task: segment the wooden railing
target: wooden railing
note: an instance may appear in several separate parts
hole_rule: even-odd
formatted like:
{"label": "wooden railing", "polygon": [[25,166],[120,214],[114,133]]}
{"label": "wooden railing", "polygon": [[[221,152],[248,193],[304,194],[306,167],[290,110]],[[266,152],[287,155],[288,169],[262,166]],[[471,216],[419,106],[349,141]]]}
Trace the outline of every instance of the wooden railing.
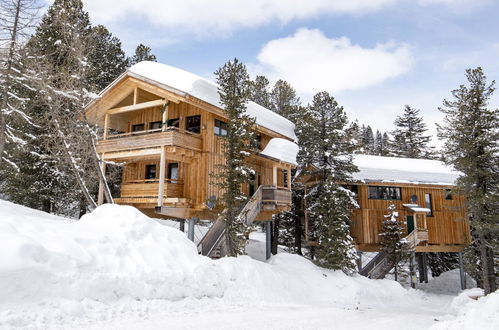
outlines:
{"label": "wooden railing", "polygon": [[[126,182],[121,185],[121,197],[158,197],[159,180],[155,180],[134,180]],[[184,198],[184,184],[183,180],[175,179],[165,179],[164,197],[169,197]]]}
{"label": "wooden railing", "polygon": [[161,131],[160,129],[144,131],[111,135],[105,140],[97,140],[97,153],[106,153],[127,150],[149,148],[164,146],[177,146],[199,151],[202,149],[202,139],[196,135],[185,132],[180,132],[176,129],[171,129],[167,131]]}
{"label": "wooden railing", "polygon": [[262,197],[261,201],[265,203],[269,203],[271,202],[290,205],[292,201],[292,193],[290,189],[283,187],[270,186],[264,185],[266,186],[262,186]]}

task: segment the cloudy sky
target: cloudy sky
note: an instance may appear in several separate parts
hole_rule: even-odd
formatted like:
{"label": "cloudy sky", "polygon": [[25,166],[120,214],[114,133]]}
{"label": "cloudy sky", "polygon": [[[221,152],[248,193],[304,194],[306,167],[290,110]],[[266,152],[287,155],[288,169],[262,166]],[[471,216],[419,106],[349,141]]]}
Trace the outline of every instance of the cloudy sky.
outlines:
{"label": "cloudy sky", "polygon": [[[349,116],[380,130],[391,130],[395,116],[401,113],[405,103],[421,110],[432,132],[441,115],[437,109],[443,99],[450,97],[450,91],[465,82],[464,69],[481,65],[490,79],[499,79],[499,1],[488,0],[182,0],[84,0],[85,6],[93,23],[106,25],[112,33],[121,39],[128,54],[141,42],[150,46],[160,62],[176,66],[212,79],[213,72],[227,60],[236,57],[246,63],[252,74],[264,74],[273,81],[280,78],[287,80],[296,88],[303,101],[308,102],[316,92],[324,90],[332,93],[345,108]],[[499,96],[491,101],[494,106],[499,105]]]}

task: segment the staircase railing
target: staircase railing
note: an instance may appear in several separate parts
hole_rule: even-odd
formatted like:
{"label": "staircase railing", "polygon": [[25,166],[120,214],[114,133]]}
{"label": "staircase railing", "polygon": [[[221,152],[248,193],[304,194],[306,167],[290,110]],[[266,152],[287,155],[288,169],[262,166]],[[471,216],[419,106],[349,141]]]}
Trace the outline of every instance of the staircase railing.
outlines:
{"label": "staircase railing", "polygon": [[[211,256],[218,247],[221,244],[226,232],[226,226],[223,217],[226,210],[224,210],[198,244],[198,252],[203,255],[207,256]],[[261,185],[249,200],[242,208],[238,216],[244,223],[248,225],[252,223],[261,211],[262,192],[263,186]]]}

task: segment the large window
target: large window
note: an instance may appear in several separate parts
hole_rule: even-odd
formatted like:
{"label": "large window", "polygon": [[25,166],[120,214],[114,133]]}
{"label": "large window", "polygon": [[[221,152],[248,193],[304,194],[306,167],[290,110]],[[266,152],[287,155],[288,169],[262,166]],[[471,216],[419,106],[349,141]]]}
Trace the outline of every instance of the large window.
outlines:
{"label": "large window", "polygon": [[177,183],[177,181],[175,181],[179,179],[179,167],[178,163],[169,163],[168,166],[168,179],[169,179],[173,180],[170,182],[174,183]]}
{"label": "large window", "polygon": [[155,179],[156,177],[156,165],[154,164],[149,164],[151,165],[146,165],[145,178],[146,180]]}
{"label": "large window", "polygon": [[401,200],[401,188],[399,187],[374,186],[369,186],[368,189],[369,195],[369,199],[394,200]]}
{"label": "large window", "polygon": [[425,207],[431,210],[428,212],[427,216],[431,217],[433,216],[432,201],[431,195],[430,193],[426,193],[425,196]]}
{"label": "large window", "polygon": [[227,136],[228,128],[228,124],[225,122],[215,119],[214,132],[215,135],[220,136]]}
{"label": "large window", "polygon": [[195,115],[197,116],[190,116],[186,117],[186,130],[190,132],[199,134],[200,133],[201,123],[201,116],[199,115]]}
{"label": "large window", "polygon": [[134,124],[136,125],[132,125],[132,132],[135,132],[144,131],[145,127],[145,124]]}

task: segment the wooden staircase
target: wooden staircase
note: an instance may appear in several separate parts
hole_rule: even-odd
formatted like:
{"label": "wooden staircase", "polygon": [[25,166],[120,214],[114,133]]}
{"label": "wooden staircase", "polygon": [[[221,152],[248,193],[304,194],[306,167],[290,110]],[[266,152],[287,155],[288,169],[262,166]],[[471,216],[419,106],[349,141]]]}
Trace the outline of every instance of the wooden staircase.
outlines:
{"label": "wooden staircase", "polygon": [[[275,191],[280,191],[275,187],[261,185],[247,202],[241,209],[238,216],[246,225],[250,225],[256,220],[258,216],[265,212],[267,215],[273,213],[279,213],[281,204],[291,204],[291,196],[289,193],[289,201],[287,195],[280,200],[275,197],[280,197]],[[214,258],[222,257],[226,255],[225,238],[226,229],[223,217],[224,210],[198,244],[198,251],[200,254]],[[284,196],[281,191],[280,196]]]}
{"label": "wooden staircase", "polygon": [[[373,279],[383,279],[394,266],[393,262],[389,261],[389,256],[387,252],[382,250],[365,266],[359,271],[359,274],[367,277]],[[428,230],[419,228],[414,230],[409,234],[405,238],[409,245],[408,245],[410,250],[415,250],[416,246],[423,242],[428,241]]]}

